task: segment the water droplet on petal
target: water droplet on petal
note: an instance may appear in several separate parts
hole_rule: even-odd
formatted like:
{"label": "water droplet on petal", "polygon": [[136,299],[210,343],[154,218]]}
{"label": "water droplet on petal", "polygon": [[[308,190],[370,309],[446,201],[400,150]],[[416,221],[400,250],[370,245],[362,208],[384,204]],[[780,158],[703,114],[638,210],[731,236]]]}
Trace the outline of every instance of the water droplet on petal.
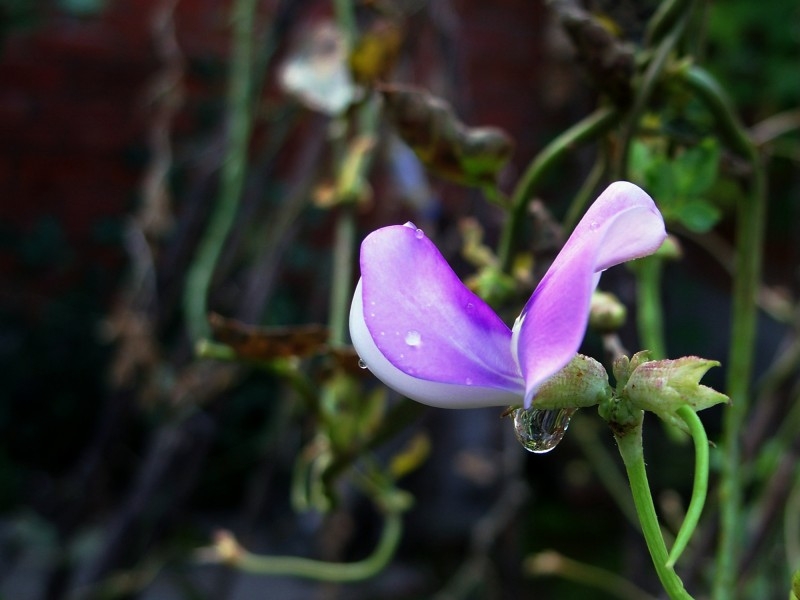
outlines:
{"label": "water droplet on petal", "polygon": [[425,234],[424,233],[421,229],[417,228],[415,231],[415,236],[417,239],[421,239],[423,238]]}
{"label": "water droplet on petal", "polygon": [[465,381],[465,383],[467,386],[471,386],[473,384],[473,380],[471,378],[467,377]]}
{"label": "water droplet on petal", "polygon": [[421,335],[418,331],[414,330],[409,330],[406,334],[404,339],[406,344],[411,347],[418,347],[421,343]]}
{"label": "water droplet on petal", "polygon": [[599,226],[598,222],[594,221],[592,221],[589,226],[590,230],[595,231],[593,230],[597,230]]}
{"label": "water droplet on petal", "polygon": [[361,369],[365,369],[367,368],[367,364],[363,359],[359,359],[358,362],[358,367]]}
{"label": "water droplet on petal", "polygon": [[467,313],[474,313],[475,309],[475,305],[471,302],[467,303],[465,308]]}
{"label": "water droplet on petal", "polygon": [[518,440],[525,449],[534,453],[545,453],[554,449],[563,438],[568,428],[570,420],[576,409],[572,408],[551,410],[532,408],[528,409],[520,408],[514,411],[514,431]]}

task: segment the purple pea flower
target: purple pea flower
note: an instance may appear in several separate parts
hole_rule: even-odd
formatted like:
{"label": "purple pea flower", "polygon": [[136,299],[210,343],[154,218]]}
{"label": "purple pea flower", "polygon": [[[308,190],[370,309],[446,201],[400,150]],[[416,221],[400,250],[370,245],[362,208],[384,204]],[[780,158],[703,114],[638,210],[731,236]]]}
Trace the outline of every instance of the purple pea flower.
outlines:
{"label": "purple pea flower", "polygon": [[436,407],[455,408],[519,405],[529,408],[540,385],[564,367],[575,356],[586,331],[591,296],[603,270],[626,261],[654,253],[666,237],[663,219],[651,198],[633,183],[617,182],[609,186],[590,207],[527,302],[511,330],[486,303],[464,286],[433,243],[412,224],[384,227],[368,235],[362,243],[360,260],[361,274],[351,306],[350,329],[353,345],[364,363],[385,384],[413,400]]}

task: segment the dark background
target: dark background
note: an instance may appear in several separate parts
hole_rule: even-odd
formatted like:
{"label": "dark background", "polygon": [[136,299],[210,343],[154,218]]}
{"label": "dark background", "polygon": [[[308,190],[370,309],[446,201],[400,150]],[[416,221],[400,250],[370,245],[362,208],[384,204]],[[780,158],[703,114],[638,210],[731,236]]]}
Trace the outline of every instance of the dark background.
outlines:
{"label": "dark background", "polygon": [[[352,560],[367,554],[374,543],[380,521],[365,501],[352,496],[334,517],[295,513],[288,504],[292,465],[310,432],[301,418],[278,432],[280,383],[262,371],[237,374],[233,385],[221,385],[213,367],[190,370],[191,349],[181,325],[180,296],[186,270],[214,199],[224,153],[225,93],[230,37],[229,3],[209,0],[179,0],[172,15],[177,53],[161,49],[154,18],[171,3],[154,0],[0,1],[0,449],[0,599],[63,598],[85,583],[128,568],[144,575],[127,597],[164,598],[431,598],[464,562],[473,528],[502,493],[504,461],[521,461],[528,487],[521,506],[493,543],[494,578],[485,598],[602,598],[601,593],[550,579],[524,578],[518,568],[524,555],[548,548],[617,571],[653,591],[649,562],[638,534],[627,524],[570,436],[550,456],[524,456],[495,411],[425,411],[413,425],[431,434],[435,447],[425,466],[402,483],[416,498],[396,560],[375,582],[336,587],[279,579],[258,579],[194,565],[191,554],[220,526],[231,527],[261,551]],[[542,145],[593,108],[596,98],[544,3],[525,0],[438,0],[411,6],[397,80],[421,85],[450,100],[465,123],[501,126],[516,140],[515,154],[500,183],[507,192]],[[277,88],[274,69],[267,73],[241,213],[213,289],[211,308],[249,322],[275,325],[326,321],[332,222],[331,212],[306,205],[265,255],[280,204],[309,189],[324,159],[324,118],[296,105]],[[800,16],[794,3],[737,1],[703,4],[705,65],[721,79],[748,125],[799,104]],[[665,289],[670,355],[696,354],[723,361],[727,354],[729,280],[721,268],[687,240],[685,260],[668,271]],[[501,216],[478,192],[430,178],[431,197],[421,209],[379,164],[374,203],[359,214],[359,233],[411,218],[428,220],[447,256],[458,254],[458,218],[478,215],[495,241]],[[770,198],[765,280],[787,298],[798,295],[799,149],[796,135],[775,146],[769,172]],[[166,181],[171,212],[148,264],[129,225],[141,209],[160,134],[168,135],[172,148]],[[646,436],[648,463],[655,491],[674,490],[685,496],[691,481],[691,448],[673,443],[657,425]],[[260,2],[259,13],[281,60],[295,38],[311,24],[331,15],[327,2]],[[590,151],[575,152],[547,182],[542,199],[560,217],[593,159]],[[654,3],[621,2],[589,7],[615,22],[636,42]],[[173,416],[185,381],[208,376],[207,397],[197,401],[198,410],[176,425]],[[137,276],[159,291],[144,306],[145,322],[122,309]],[[773,358],[784,328],[764,316],[758,355],[762,371]],[[269,141],[280,126],[289,130],[276,153],[269,150]],[[721,408],[704,415],[714,440]],[[172,73],[180,84],[164,93],[159,78]],[[596,436],[615,456],[611,436],[601,429]],[[731,226],[726,218],[717,233],[730,240]],[[624,294],[630,283],[611,275]],[[721,369],[708,377],[719,388]],[[148,577],[150,559],[161,567]],[[587,428],[600,421],[585,414]]]}

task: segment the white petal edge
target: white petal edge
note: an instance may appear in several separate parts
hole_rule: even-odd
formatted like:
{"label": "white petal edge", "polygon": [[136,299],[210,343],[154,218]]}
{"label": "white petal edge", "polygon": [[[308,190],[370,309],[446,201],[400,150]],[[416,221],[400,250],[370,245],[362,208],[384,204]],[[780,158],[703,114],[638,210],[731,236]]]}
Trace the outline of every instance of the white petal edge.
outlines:
{"label": "white petal edge", "polygon": [[520,393],[513,393],[505,390],[477,386],[461,385],[429,381],[414,377],[403,372],[390,363],[377,347],[366,325],[363,310],[362,283],[359,279],[352,301],[349,320],[350,333],[352,342],[361,359],[375,376],[392,389],[413,400],[433,407],[458,409],[517,405],[521,403],[524,389],[520,383]]}

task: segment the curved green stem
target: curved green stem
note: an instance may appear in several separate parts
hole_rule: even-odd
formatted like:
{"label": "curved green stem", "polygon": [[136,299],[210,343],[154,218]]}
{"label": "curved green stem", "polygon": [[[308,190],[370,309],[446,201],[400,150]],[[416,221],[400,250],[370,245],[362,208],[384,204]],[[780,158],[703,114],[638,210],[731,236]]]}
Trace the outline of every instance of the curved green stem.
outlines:
{"label": "curved green stem", "polygon": [[668,566],[669,557],[665,543],[661,533],[647,477],[642,446],[642,421],[641,416],[635,426],[614,433],[628,476],[637,513],[642,527],[642,531],[657,574],[664,588],[671,600],[688,600],[692,598],[685,589],[681,580],[672,567]]}
{"label": "curved green stem", "polygon": [[331,582],[348,582],[361,581],[377,575],[392,559],[402,536],[402,519],[399,513],[391,512],[386,514],[384,526],[379,542],[371,555],[360,561],[348,563],[336,563],[298,557],[284,556],[269,556],[252,554],[241,548],[235,540],[229,539],[227,543],[236,547],[223,549],[218,542],[218,549],[222,555],[225,563],[239,570],[260,575],[289,576]]}
{"label": "curved green stem", "polygon": [[565,131],[546,146],[532,161],[516,186],[512,196],[510,213],[501,236],[498,251],[498,256],[503,271],[508,272],[513,259],[513,252],[521,227],[528,201],[546,173],[577,144],[599,137],[618,121],[620,113],[613,107],[602,107]]}
{"label": "curved green stem", "polygon": [[230,112],[227,155],[222,166],[219,197],[211,215],[206,231],[198,246],[195,257],[189,268],[184,290],[183,302],[186,323],[191,339],[195,342],[210,335],[207,317],[208,293],[217,263],[230,230],[234,222],[245,180],[248,142],[252,123],[251,101],[253,93],[252,57],[253,51],[253,22],[257,0],[237,0],[233,8],[233,46],[228,88],[228,104]]}
{"label": "curved green stem", "polygon": [[645,42],[648,47],[652,47],[663,39],[674,25],[691,7],[692,0],[664,0],[658,7],[646,26],[645,38]]}
{"label": "curved green stem", "polygon": [[627,178],[628,158],[631,142],[636,133],[641,118],[667,64],[667,60],[680,39],[690,16],[692,7],[690,2],[683,15],[674,22],[672,30],[660,42],[637,88],[634,101],[628,113],[622,134],[619,154],[615,170],[615,179],[623,180]]}
{"label": "curved green stem", "polygon": [[591,198],[594,191],[600,183],[608,167],[608,154],[602,147],[598,152],[594,165],[584,181],[580,189],[575,195],[564,218],[562,225],[565,232],[570,232],[577,223],[583,213]]}
{"label": "curved green stem", "polygon": [[651,352],[653,360],[663,359],[667,357],[664,335],[663,310],[661,299],[661,274],[664,260],[659,257],[655,256],[641,259],[636,264],[637,300],[637,327],[642,346]]}
{"label": "curved green stem", "polygon": [[720,85],[707,71],[696,65],[692,65],[677,72],[679,79],[705,103],[711,115],[715,118],[717,127],[720,135],[730,148],[751,160],[756,160],[757,151],[726,93]]}
{"label": "curved green stem", "polygon": [[657,600],[655,598],[628,580],[613,572],[568,558],[553,551],[546,551],[526,559],[525,564],[525,571],[535,576],[551,575],[574,581],[596,589],[601,590],[622,600]]}
{"label": "curved green stem", "polygon": [[695,473],[691,500],[683,522],[670,552],[667,566],[673,567],[687,546],[698,523],[706,500],[708,485],[709,463],[709,443],[704,427],[699,417],[691,407],[684,405],[678,409],[677,414],[686,424],[693,439],[695,450]]}

